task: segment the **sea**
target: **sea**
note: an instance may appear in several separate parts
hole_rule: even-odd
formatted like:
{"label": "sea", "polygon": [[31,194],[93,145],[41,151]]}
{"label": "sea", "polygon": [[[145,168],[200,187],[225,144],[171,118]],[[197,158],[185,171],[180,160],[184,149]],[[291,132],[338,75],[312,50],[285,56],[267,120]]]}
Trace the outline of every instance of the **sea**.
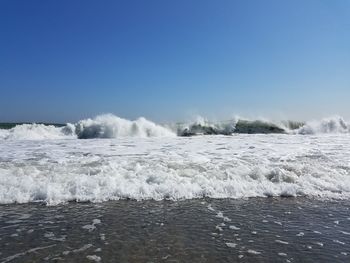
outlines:
{"label": "sea", "polygon": [[311,122],[277,122],[235,119],[223,122],[211,122],[201,119],[192,123],[157,124],[143,118],[132,121],[108,114],[66,125],[29,124],[5,125],[0,130],[0,262],[350,262],[350,125],[339,116]]}

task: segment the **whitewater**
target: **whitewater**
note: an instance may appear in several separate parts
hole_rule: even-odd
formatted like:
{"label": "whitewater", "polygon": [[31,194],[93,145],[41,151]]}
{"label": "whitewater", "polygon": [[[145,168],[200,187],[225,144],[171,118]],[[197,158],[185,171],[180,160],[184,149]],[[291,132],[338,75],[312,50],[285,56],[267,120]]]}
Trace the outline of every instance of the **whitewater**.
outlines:
{"label": "whitewater", "polygon": [[[202,129],[193,136],[179,136],[179,128],[168,125],[158,125],[141,117],[133,122],[108,114],[61,127],[39,124],[23,124],[7,130],[0,129],[0,204],[43,202],[49,205],[56,205],[71,201],[86,202],[100,202],[110,200],[130,199],[141,200],[178,200],[208,197],[213,198],[242,198],[280,196],[284,197],[305,196],[320,199],[350,199],[350,143],[349,126],[343,119],[338,117],[306,123],[294,129],[281,125],[282,133],[254,134],[234,133],[237,126],[237,120],[222,125],[197,123],[189,125],[182,125],[181,130]],[[208,131],[208,126],[210,131],[225,131],[203,136],[203,131]]]}

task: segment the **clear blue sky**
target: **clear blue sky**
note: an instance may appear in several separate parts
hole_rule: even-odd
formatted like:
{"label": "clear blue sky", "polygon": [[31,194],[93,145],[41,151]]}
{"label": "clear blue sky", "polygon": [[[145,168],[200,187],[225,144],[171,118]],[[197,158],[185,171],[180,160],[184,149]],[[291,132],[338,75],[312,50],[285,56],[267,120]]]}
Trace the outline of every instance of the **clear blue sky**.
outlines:
{"label": "clear blue sky", "polygon": [[103,113],[111,112],[119,116],[132,119],[141,116],[157,121],[180,120],[194,114],[225,119],[235,114],[276,118],[311,119],[336,113],[350,119],[350,1],[346,0],[239,0],[216,1],[194,0],[105,1],[73,0],[30,1],[0,0],[0,121],[73,121]]}

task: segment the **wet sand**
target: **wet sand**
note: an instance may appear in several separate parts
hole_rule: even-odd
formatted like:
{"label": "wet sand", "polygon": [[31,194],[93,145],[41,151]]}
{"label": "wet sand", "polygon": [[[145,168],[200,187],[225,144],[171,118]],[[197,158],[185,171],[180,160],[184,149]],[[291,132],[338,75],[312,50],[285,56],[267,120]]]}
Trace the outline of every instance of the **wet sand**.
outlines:
{"label": "wet sand", "polygon": [[350,204],[346,201],[326,201],[304,198],[251,198],[249,199],[198,199],[179,201],[142,201],[124,200],[99,203],[72,203],[56,206],[47,206],[43,204],[13,204],[0,206],[0,262],[213,262],[350,262]]}

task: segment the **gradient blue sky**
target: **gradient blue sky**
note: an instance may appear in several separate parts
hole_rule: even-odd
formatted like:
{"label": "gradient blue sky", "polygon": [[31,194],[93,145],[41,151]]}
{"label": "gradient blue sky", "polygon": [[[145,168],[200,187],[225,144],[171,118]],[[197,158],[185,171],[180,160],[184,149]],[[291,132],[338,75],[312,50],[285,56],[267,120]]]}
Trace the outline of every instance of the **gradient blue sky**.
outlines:
{"label": "gradient blue sky", "polygon": [[53,121],[60,122],[73,121],[107,112],[131,119],[141,116],[157,121],[181,120],[197,114],[211,118],[226,119],[236,114],[247,116],[264,116],[270,118],[310,119],[335,114],[350,118],[350,0],[274,0],[209,1],[203,0],[95,1],[81,0],[32,1],[2,0],[0,4],[0,121]]}

